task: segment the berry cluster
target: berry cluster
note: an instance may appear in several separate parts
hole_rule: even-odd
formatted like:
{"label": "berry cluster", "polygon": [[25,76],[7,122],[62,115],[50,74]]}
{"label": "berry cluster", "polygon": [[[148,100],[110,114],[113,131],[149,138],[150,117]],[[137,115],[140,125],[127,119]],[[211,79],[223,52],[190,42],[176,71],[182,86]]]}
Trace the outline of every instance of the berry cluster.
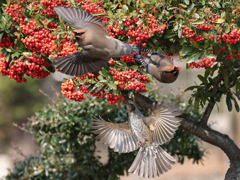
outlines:
{"label": "berry cluster", "polygon": [[50,50],[54,51],[54,55],[50,55],[49,58],[59,57],[68,56],[66,55],[71,55],[78,51],[78,46],[74,44],[76,43],[74,41],[67,37],[63,39],[61,44],[59,45],[58,46],[58,47],[54,49],[53,48]]}
{"label": "berry cluster", "polygon": [[88,86],[89,84],[89,82],[85,82],[84,84],[76,85],[75,80],[76,82],[79,77],[82,80],[86,79],[88,76],[88,80],[89,79],[95,78],[95,80],[100,80],[96,77],[100,74],[94,74],[88,73],[85,75],[81,75],[83,76],[73,78],[73,80],[67,80],[64,84],[63,82],[61,86],[62,90],[61,93],[71,100],[80,101],[81,101],[86,98],[85,97],[84,94],[86,93],[90,93],[92,96],[98,98],[96,99],[102,98],[106,98],[110,105],[112,105],[119,102],[119,101],[123,101],[125,100],[124,97],[110,93],[111,92],[106,93],[104,88],[103,90],[102,87],[100,90],[96,91],[93,90],[89,92],[88,88],[83,86]]}
{"label": "berry cluster", "polygon": [[213,29],[213,25],[208,25],[210,26],[202,24],[200,27],[198,24],[197,29],[198,27],[201,31],[202,30],[206,32],[210,30],[211,32]]}
{"label": "berry cluster", "polygon": [[[53,9],[54,7],[61,6],[70,7],[71,5],[66,2],[64,4],[64,0],[42,0],[41,2],[42,6],[46,8],[46,9],[43,10],[43,11],[47,16],[52,17],[55,15],[56,15],[56,14]],[[42,15],[41,12],[40,14]]]}
{"label": "berry cluster", "polygon": [[133,57],[131,56],[123,56],[119,58],[123,60],[122,61],[126,62],[127,63],[134,63],[135,61]]}
{"label": "berry cluster", "polygon": [[109,71],[114,78],[116,85],[117,83],[117,88],[120,90],[134,90],[138,92],[140,91],[145,92],[146,92],[145,85],[144,83],[149,83],[148,77],[144,74],[143,75],[139,74],[136,70],[131,70],[127,71],[119,72],[115,69],[113,70],[109,70]]}
{"label": "berry cluster", "polygon": [[[117,62],[116,61],[112,59],[108,61],[108,64],[113,65]],[[128,57],[128,56],[127,55],[127,57]]]}
{"label": "berry cluster", "polygon": [[225,32],[222,36],[222,40],[228,44],[234,45],[235,44],[240,41],[240,30],[236,30],[236,29],[232,31],[228,34],[225,34]]}
{"label": "berry cluster", "polygon": [[8,74],[8,78],[13,78],[17,83],[26,82],[26,79],[23,77],[25,73],[30,76],[33,77],[35,77],[39,79],[42,79],[46,77],[51,73],[43,70],[41,66],[30,62],[39,62],[39,64],[43,64],[49,67],[50,65],[51,64],[46,64],[45,60],[44,60],[40,57],[41,58],[31,57],[34,59],[28,58],[23,61],[24,62],[19,61],[15,61],[14,60],[13,65],[10,65],[11,60],[7,61],[9,62],[4,62],[5,56],[4,58],[3,52],[0,57],[0,74],[1,72],[3,76],[7,76]]}
{"label": "berry cluster", "polygon": [[4,39],[3,37],[0,43],[0,47],[3,48],[15,47],[16,45],[12,42],[11,41],[9,37],[5,37]]}
{"label": "berry cluster", "polygon": [[216,60],[217,59],[212,58],[212,59],[203,58],[202,61],[203,62],[198,62],[188,63],[188,66],[192,68],[195,68],[193,67],[200,69],[198,68],[211,67],[213,65]]}
{"label": "berry cluster", "polygon": [[82,93],[79,86],[79,89],[75,88],[78,87],[71,81],[67,80],[66,83],[62,83],[61,87],[62,89],[61,93],[67,97],[68,98],[72,100],[79,101],[83,101],[81,100],[85,99],[83,91]]}
{"label": "berry cluster", "polygon": [[49,33],[46,29],[43,28],[39,31],[34,31],[32,36],[31,36],[24,38],[21,39],[25,46],[29,48],[35,53],[40,53],[42,52],[46,54],[49,54],[53,52],[53,49],[57,48],[54,42],[54,41],[57,37]]}
{"label": "berry cluster", "polygon": [[[113,104],[120,102],[118,101],[123,101],[126,99],[124,97],[112,94],[108,94],[106,98],[108,102],[110,105],[115,105]],[[120,106],[120,104],[117,105]]]}

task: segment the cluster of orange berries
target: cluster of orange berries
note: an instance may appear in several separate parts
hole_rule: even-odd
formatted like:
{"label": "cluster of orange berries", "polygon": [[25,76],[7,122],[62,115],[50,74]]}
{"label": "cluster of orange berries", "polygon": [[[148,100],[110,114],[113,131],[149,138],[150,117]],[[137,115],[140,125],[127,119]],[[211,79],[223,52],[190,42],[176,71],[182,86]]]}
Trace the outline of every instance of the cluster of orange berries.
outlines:
{"label": "cluster of orange berries", "polygon": [[134,90],[138,92],[140,91],[145,92],[146,92],[145,85],[146,87],[145,83],[149,83],[149,79],[144,73],[143,75],[139,74],[136,70],[132,70],[120,72],[115,69],[113,70],[109,70],[109,71],[114,78],[116,85],[117,83],[117,88],[120,90]]}
{"label": "cluster of orange berries", "polygon": [[[47,66],[48,68],[50,65],[51,64],[47,64],[44,59],[40,58],[33,57],[32,59],[28,58],[23,61],[14,61],[13,65],[10,65],[11,59],[10,61],[10,58],[8,62],[4,61],[5,57],[3,54],[4,53],[1,53],[0,58],[0,74],[1,72],[3,76],[8,76],[8,78],[13,78],[17,83],[26,82],[26,79],[23,77],[25,73],[30,76],[33,77],[40,79],[42,79],[50,75],[50,72],[43,70],[41,66],[37,64],[33,63],[34,62],[38,62]],[[42,61],[42,62],[39,61],[43,60]]]}
{"label": "cluster of orange berries", "polygon": [[24,38],[21,39],[25,46],[32,50],[35,53],[40,53],[42,52],[46,54],[51,54],[53,51],[57,46],[54,42],[57,37],[49,33],[46,29],[42,28],[42,29],[38,31],[34,31],[32,36],[31,36]]}
{"label": "cluster of orange berries", "polygon": [[212,58],[212,59],[203,58],[202,61],[203,62],[198,62],[188,63],[188,66],[192,68],[195,68],[193,67],[200,69],[198,68],[211,67],[213,65],[216,60],[217,59]]}
{"label": "cluster of orange berries", "polygon": [[95,80],[98,80],[97,76],[99,75],[98,73],[96,74],[86,73],[88,74],[82,75],[83,76],[73,78],[73,80],[67,80],[64,84],[63,82],[61,86],[62,90],[61,93],[71,100],[80,101],[81,101],[86,98],[85,97],[84,94],[87,93],[91,94],[92,96],[98,98],[96,99],[102,98],[106,98],[110,105],[115,105],[113,104],[120,102],[118,101],[123,101],[125,100],[124,97],[110,93],[111,92],[106,93],[104,88],[103,90],[102,87],[100,90],[96,91],[93,90],[89,92],[88,88],[86,86],[90,85],[89,84],[89,82],[86,82],[77,86],[77,85],[73,82],[79,78],[82,80],[86,79],[88,76],[88,80],[89,79],[95,78]]}
{"label": "cluster of orange berries", "polygon": [[[54,7],[61,6],[69,7],[72,5],[67,2],[63,3],[65,1],[63,0],[42,0],[41,2],[42,6],[46,8],[46,9],[43,10],[44,14],[45,14],[50,17],[53,17],[55,14],[56,16],[56,14],[53,9]],[[41,12],[40,14],[42,15]]]}
{"label": "cluster of orange berries", "polygon": [[15,47],[16,45],[12,42],[11,41],[9,37],[5,37],[4,39],[3,37],[0,43],[0,47],[3,48]]}

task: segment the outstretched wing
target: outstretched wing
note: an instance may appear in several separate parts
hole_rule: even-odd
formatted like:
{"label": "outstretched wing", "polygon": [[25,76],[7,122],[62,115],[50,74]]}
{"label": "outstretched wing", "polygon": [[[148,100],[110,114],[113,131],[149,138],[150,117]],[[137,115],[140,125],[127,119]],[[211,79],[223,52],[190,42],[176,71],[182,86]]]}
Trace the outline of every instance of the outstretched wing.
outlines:
{"label": "outstretched wing", "polygon": [[92,128],[96,130],[92,133],[99,134],[96,138],[101,140],[104,144],[108,145],[109,147],[114,149],[115,152],[124,153],[131,152],[137,149],[138,148],[137,144],[137,140],[134,138],[130,128],[127,122],[118,124],[107,122],[102,119],[103,118],[99,119],[95,118],[92,120],[94,120]]}
{"label": "outstretched wing", "polygon": [[97,26],[99,26],[105,29],[106,31],[106,28],[102,22],[98,19],[89,13],[81,9],[74,8],[70,8],[59,6],[57,7],[55,7],[54,10],[58,15],[59,16],[67,22],[73,25],[75,29],[85,29],[89,24],[93,24]]}
{"label": "outstretched wing", "polygon": [[77,52],[72,55],[64,56],[65,57],[52,58],[51,60],[56,69],[58,69],[63,73],[74,76],[78,76],[83,75],[89,72],[91,73],[97,71],[103,67],[105,67],[107,64],[109,60],[109,58],[108,57],[100,58],[96,58],[92,57],[88,51],[82,50],[84,51]]}
{"label": "outstretched wing", "polygon": [[155,144],[160,145],[169,141],[173,138],[174,135],[180,124],[181,118],[175,117],[182,113],[181,111],[177,111],[179,107],[179,106],[174,104],[177,102],[173,101],[169,104],[168,105],[169,98],[163,102],[159,101],[158,103],[153,106],[152,112],[149,116],[144,118],[144,121],[148,126],[152,132],[153,142]]}

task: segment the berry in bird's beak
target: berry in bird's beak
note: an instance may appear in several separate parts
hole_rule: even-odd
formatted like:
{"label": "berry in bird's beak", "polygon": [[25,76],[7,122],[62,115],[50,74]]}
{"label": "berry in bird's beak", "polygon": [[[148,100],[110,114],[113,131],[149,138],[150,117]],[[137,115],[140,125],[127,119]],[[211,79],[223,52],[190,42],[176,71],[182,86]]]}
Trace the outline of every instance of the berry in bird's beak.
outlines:
{"label": "berry in bird's beak", "polygon": [[179,66],[180,67],[175,67],[175,70],[178,71],[182,68]]}

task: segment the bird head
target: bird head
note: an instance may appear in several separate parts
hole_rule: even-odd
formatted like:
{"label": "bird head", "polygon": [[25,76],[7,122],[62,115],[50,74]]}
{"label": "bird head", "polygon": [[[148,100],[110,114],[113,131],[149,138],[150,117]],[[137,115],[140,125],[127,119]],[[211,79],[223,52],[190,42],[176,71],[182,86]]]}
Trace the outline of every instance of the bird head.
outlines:
{"label": "bird head", "polygon": [[133,102],[129,101],[127,102],[126,103],[126,104],[128,112],[133,112],[136,108]]}
{"label": "bird head", "polygon": [[178,67],[173,65],[169,65],[164,67],[160,70],[162,74],[162,77],[165,83],[170,83],[174,82],[177,78],[179,74],[180,67]]}
{"label": "bird head", "polygon": [[73,32],[75,36],[76,39],[78,40],[82,38],[84,36],[85,32],[85,31],[81,29],[82,30],[76,30]]}

